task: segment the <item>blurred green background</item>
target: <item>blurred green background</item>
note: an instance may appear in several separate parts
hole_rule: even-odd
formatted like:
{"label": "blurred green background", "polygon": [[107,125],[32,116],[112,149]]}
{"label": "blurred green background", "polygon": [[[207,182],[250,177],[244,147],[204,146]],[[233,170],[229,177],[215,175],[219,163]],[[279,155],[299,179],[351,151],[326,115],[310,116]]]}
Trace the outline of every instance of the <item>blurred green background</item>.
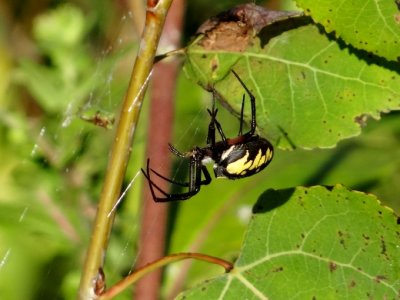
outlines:
{"label": "blurred green background", "polygon": [[[113,135],[112,125],[125,92],[139,41],[144,3],[138,0],[126,1],[30,1],[0,1],[0,299],[75,299],[83,259],[90,235],[97,200],[101,188]],[[341,183],[351,188],[376,194],[384,203],[398,212],[400,208],[400,125],[398,112],[382,116],[380,121],[368,121],[361,136],[341,142],[335,149],[281,151],[277,150],[274,160],[264,173],[232,183],[222,180],[214,181],[190,201],[172,207],[171,214],[169,253],[194,250],[234,260],[237,255],[252,205],[260,194],[268,188],[282,188],[290,186]],[[136,176],[145,161],[144,149],[146,137],[147,106],[145,102],[133,150],[136,159],[131,159],[125,185],[134,180],[131,189],[118,211],[106,263],[107,282],[114,282],[131,270],[135,262],[136,239],[142,176]],[[194,145],[204,145],[207,132],[207,108],[210,104],[210,95],[180,75],[178,80],[173,142],[179,150],[189,149]],[[188,1],[183,42],[188,42],[202,21],[240,1],[197,1]],[[196,263],[187,276],[185,284],[196,282],[217,270]],[[222,109],[219,118],[228,137],[237,134],[238,120]],[[167,296],[176,285],[175,280],[180,265],[173,265],[166,271],[164,292]],[[172,176],[185,176],[186,168],[181,161],[177,161]],[[292,7],[291,1],[277,2],[269,3],[270,7]],[[128,292],[121,299],[130,298]],[[92,123],[103,123],[104,128]]]}

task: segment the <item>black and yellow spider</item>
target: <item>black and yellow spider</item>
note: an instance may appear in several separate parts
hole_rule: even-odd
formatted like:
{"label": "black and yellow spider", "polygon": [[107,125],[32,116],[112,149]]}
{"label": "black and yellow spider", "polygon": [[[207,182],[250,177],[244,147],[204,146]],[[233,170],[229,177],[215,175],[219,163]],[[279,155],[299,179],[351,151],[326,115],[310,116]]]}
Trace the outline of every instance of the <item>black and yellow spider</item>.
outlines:
{"label": "black and yellow spider", "polygon": [[[147,178],[152,196],[155,202],[165,202],[190,199],[193,196],[198,193],[202,185],[208,185],[211,181],[211,177],[207,169],[204,164],[210,161],[215,161],[213,166],[215,177],[224,177],[230,179],[237,179],[247,177],[257,173],[264,169],[271,162],[273,155],[273,147],[269,141],[255,134],[256,124],[256,109],[255,98],[234,70],[231,71],[239,81],[249,96],[251,103],[251,126],[250,131],[244,134],[242,133],[243,113],[245,95],[243,95],[239,132],[238,136],[234,138],[226,138],[224,134],[221,126],[216,117],[218,111],[215,107],[215,93],[214,93],[212,110],[207,109],[211,119],[208,130],[207,142],[207,146],[202,148],[196,146],[189,152],[181,153],[169,143],[169,148],[172,153],[179,157],[189,159],[189,182],[183,183],[169,179],[150,168],[148,158],[146,171],[142,169],[143,174]],[[152,181],[150,171],[157,176],[171,183],[184,187],[188,187],[188,191],[183,193],[171,194],[164,191]],[[222,141],[216,141],[216,128],[217,129]],[[155,189],[164,196],[158,198],[155,193]],[[205,176],[202,180],[202,172]]]}

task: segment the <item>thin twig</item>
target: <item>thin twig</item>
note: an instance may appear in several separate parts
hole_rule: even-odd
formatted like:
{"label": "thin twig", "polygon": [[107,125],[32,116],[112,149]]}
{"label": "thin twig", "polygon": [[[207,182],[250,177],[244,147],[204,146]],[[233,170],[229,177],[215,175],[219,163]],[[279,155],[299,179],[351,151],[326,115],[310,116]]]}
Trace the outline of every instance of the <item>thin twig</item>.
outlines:
{"label": "thin twig", "polygon": [[232,263],[219,258],[199,253],[178,253],[176,254],[168,255],[145,266],[137,270],[133,273],[129,275],[101,295],[100,295],[99,299],[104,300],[110,299],[120,293],[128,287],[144,276],[153,271],[173,262],[175,262],[186,259],[194,259],[211,263],[219,265],[224,268],[226,273],[230,272],[234,268]]}

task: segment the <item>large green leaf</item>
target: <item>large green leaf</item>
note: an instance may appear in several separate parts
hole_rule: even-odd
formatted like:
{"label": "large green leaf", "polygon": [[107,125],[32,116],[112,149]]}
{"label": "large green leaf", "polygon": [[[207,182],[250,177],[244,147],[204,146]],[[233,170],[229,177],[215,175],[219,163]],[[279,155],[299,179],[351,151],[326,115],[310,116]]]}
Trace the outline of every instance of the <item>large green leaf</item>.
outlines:
{"label": "large green leaf", "polygon": [[[330,38],[316,26],[308,25],[287,31],[273,38],[263,47],[259,38],[254,36],[242,52],[234,52],[230,50],[212,49],[200,38],[187,48],[187,59],[185,65],[185,71],[189,77],[205,86],[213,84],[223,100],[224,104],[239,114],[244,91],[233,75],[229,74],[229,69],[234,69],[254,94],[257,101],[257,122],[260,133],[270,139],[281,148],[300,147],[306,148],[325,147],[332,147],[342,139],[358,135],[361,131],[360,122],[366,115],[379,119],[380,113],[400,109],[400,77],[397,72],[381,66],[373,61],[362,53],[344,47],[336,40]],[[250,112],[246,109],[246,118],[250,118]]]}
{"label": "large green leaf", "polygon": [[241,253],[233,270],[228,274],[222,275],[180,295],[180,299],[351,299],[373,298],[378,299],[394,299],[399,297],[400,281],[400,233],[396,215],[389,209],[382,206],[374,196],[348,190],[340,185],[332,189],[317,186],[310,188],[299,187],[295,189],[279,190],[270,190],[263,194],[254,208],[254,214],[248,229]]}
{"label": "large green leaf", "polygon": [[[398,197],[400,190],[398,186],[400,165],[400,141],[398,137],[400,132],[399,112],[386,115],[379,121],[371,121],[360,136],[343,141],[335,148],[327,149],[285,151],[277,150],[273,161],[263,172],[251,177],[236,181],[215,179],[208,185],[202,187],[200,192],[190,200],[180,203],[178,213],[171,218],[174,223],[168,253],[187,251],[207,253],[230,260],[237,257],[243,238],[243,233],[247,226],[252,206],[257,198],[268,188],[279,189],[302,185],[333,185],[341,183],[350,188],[375,194],[387,205],[400,212]],[[196,145],[202,147],[206,144],[207,128],[209,117],[205,110],[210,96],[205,93],[203,97],[192,97],[185,89],[179,93],[178,107],[181,107],[176,114],[176,138],[171,143],[184,152]],[[185,287],[190,287],[197,283],[214,276],[221,271],[217,268],[211,268],[201,263],[194,263],[191,267],[187,268],[191,262],[187,261],[182,264],[170,264],[165,275],[169,292],[178,284],[180,278],[185,278]],[[238,121],[225,110],[220,109],[218,119],[228,136],[234,136],[238,129]],[[187,161],[175,159],[176,164],[171,174],[173,179],[185,181],[187,175]],[[190,83],[191,91],[201,89]],[[226,236],[231,237],[227,241]]]}
{"label": "large green leaf", "polygon": [[296,0],[297,4],[301,7],[317,22],[322,24],[327,32],[333,32],[347,43],[352,45],[357,48],[366,50],[390,60],[400,60],[400,11],[395,1],[364,0],[348,1],[342,1],[322,0],[318,1],[308,0]]}

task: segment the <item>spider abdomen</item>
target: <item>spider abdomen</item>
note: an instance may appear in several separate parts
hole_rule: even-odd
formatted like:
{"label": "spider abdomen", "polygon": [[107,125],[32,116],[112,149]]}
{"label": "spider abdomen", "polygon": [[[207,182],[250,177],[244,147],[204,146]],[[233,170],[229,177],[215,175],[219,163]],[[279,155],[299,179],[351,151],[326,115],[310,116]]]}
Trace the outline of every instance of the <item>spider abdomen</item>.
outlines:
{"label": "spider abdomen", "polygon": [[231,179],[237,179],[250,176],[263,170],[270,162],[273,156],[273,147],[267,140],[258,136],[254,136],[244,143],[234,144],[222,153],[219,163],[218,161],[214,166],[214,172],[216,177],[225,177]]}

